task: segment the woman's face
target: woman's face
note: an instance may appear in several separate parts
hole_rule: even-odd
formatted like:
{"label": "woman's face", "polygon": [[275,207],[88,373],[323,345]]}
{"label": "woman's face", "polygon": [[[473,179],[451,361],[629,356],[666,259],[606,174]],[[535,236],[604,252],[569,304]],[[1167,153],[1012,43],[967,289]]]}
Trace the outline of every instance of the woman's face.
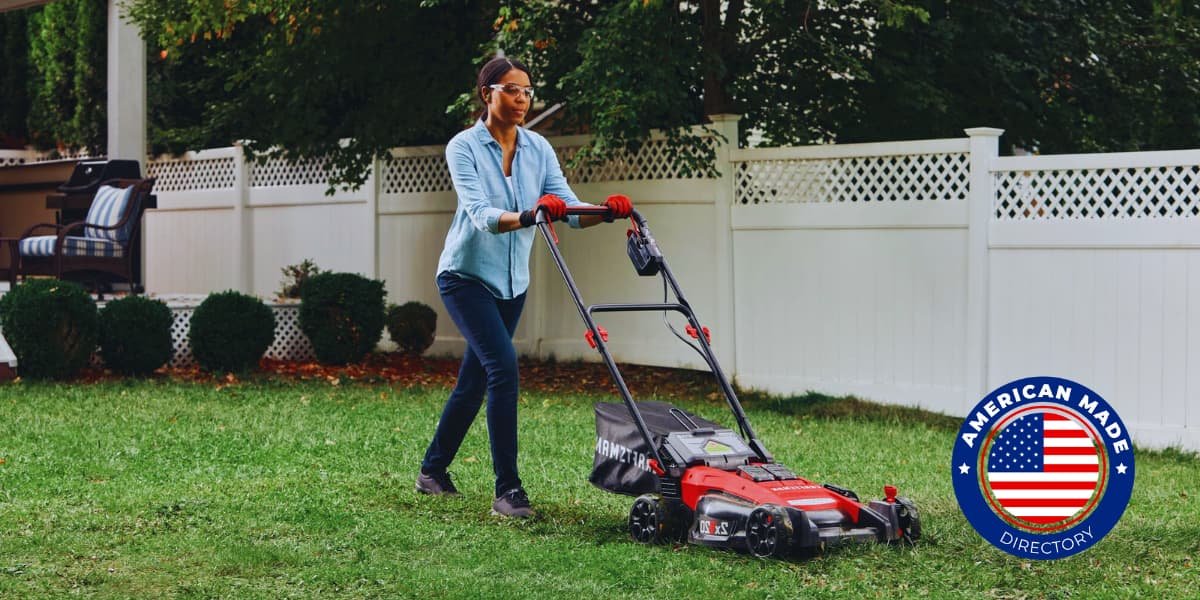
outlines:
{"label": "woman's face", "polygon": [[502,89],[484,88],[483,92],[488,105],[489,123],[493,119],[498,123],[517,125],[523,122],[531,103],[531,99],[524,91],[532,86],[528,75],[524,71],[515,68],[508,70],[496,83],[507,86],[508,90]]}

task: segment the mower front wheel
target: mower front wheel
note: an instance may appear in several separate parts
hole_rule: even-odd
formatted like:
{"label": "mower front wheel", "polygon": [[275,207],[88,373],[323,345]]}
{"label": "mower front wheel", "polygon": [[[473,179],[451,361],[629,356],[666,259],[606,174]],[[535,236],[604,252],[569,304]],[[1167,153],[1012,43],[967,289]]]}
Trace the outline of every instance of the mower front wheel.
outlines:
{"label": "mower front wheel", "polygon": [[747,549],[752,555],[761,558],[770,558],[782,556],[786,553],[789,544],[791,533],[790,521],[784,510],[777,506],[767,505],[753,509],[747,519],[745,538]]}

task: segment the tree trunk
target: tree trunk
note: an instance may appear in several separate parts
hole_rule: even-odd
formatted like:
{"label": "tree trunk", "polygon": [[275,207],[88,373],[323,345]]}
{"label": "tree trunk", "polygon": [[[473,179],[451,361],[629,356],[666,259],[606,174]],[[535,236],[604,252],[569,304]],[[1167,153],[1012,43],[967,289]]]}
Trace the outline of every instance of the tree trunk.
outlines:
{"label": "tree trunk", "polygon": [[731,36],[725,31],[730,25],[728,17],[733,17],[732,25],[736,28],[737,21],[740,16],[742,1],[731,1],[728,6],[727,21],[723,25],[721,17],[721,0],[701,0],[702,26],[703,90],[704,111],[706,115],[729,113],[733,111],[732,99],[728,90],[728,84],[731,79],[729,60],[733,48],[730,42],[736,42],[736,36]]}

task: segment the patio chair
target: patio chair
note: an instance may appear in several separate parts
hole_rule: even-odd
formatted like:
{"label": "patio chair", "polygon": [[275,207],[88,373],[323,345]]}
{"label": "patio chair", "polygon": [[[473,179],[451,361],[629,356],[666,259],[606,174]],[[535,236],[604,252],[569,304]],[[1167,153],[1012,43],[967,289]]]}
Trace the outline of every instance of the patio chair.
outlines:
{"label": "patio chair", "polygon": [[[129,283],[136,293],[140,282],[133,281],[133,242],[136,238],[142,215],[154,183],[154,178],[141,179],[114,179],[104,182],[97,191],[84,221],[60,225],[44,223],[32,226],[19,237],[8,239],[11,264],[9,276],[10,283],[15,286],[18,279],[36,275],[50,276],[95,284],[97,293],[101,283],[113,278],[119,278]],[[52,230],[53,234],[34,235],[40,230]]]}

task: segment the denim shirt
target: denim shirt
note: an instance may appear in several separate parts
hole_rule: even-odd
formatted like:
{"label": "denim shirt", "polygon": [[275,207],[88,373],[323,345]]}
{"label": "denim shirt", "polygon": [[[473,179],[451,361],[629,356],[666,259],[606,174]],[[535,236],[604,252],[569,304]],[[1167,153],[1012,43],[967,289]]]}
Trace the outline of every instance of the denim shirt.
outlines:
{"label": "denim shirt", "polygon": [[[458,204],[439,260],[437,274],[446,272],[480,281],[499,299],[512,299],[525,292],[529,284],[529,257],[537,228],[529,227],[503,233],[498,232],[499,217],[506,212],[519,212],[533,208],[543,194],[554,194],[564,199],[569,206],[584,205],[569,188],[555,154],[548,141],[537,133],[518,127],[516,150],[511,169],[512,191],[504,179],[502,149],[481,120],[471,128],[458,133],[446,146],[446,159],[458,200]],[[570,216],[571,227],[579,227],[578,216]]]}

